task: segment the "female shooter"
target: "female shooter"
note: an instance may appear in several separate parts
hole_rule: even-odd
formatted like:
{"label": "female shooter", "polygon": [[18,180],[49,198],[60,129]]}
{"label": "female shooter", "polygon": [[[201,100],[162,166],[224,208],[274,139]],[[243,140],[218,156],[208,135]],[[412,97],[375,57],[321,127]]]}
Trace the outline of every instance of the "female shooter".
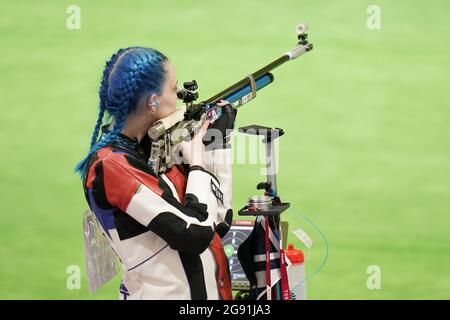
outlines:
{"label": "female shooter", "polygon": [[[220,104],[225,112],[209,129],[207,120],[198,133],[190,141],[181,143],[184,164],[174,165],[162,174],[156,174],[148,164],[151,142],[147,132],[154,122],[171,114],[176,110],[177,94],[177,82],[174,68],[166,56],[157,50],[140,47],[131,47],[117,51],[106,64],[99,91],[99,114],[87,156],[74,168],[82,177],[85,197],[105,236],[122,263],[123,275],[120,293],[121,299],[231,299],[231,286],[227,261],[220,239],[227,232],[232,219],[231,200],[231,163],[214,159],[225,159],[230,150],[226,135],[223,140],[206,141],[212,128],[224,131],[233,127],[236,113],[225,101]],[[104,115],[108,116],[106,125],[102,126]]]}

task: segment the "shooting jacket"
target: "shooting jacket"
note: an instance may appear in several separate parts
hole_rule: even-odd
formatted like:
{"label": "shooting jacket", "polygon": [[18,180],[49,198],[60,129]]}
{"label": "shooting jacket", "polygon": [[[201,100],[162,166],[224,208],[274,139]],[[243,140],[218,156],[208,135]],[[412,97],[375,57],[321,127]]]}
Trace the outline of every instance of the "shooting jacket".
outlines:
{"label": "shooting jacket", "polygon": [[220,239],[228,230],[232,220],[231,199],[231,163],[223,160],[231,154],[230,149],[208,151],[205,155],[208,164],[204,167],[180,165],[173,166],[163,174],[157,176],[147,164],[149,150],[125,135],[120,135],[118,140],[99,150],[90,158],[86,175],[83,184],[86,199],[92,211],[95,215],[106,237],[122,263],[123,277],[119,292],[120,299],[231,299],[231,286],[227,260]]}

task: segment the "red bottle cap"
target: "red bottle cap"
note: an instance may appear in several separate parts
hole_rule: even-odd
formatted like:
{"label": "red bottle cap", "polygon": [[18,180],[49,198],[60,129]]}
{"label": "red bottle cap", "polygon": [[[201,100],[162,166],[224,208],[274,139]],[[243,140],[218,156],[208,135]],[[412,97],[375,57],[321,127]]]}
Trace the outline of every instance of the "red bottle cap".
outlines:
{"label": "red bottle cap", "polygon": [[303,251],[299,249],[295,249],[293,244],[288,244],[288,248],[285,251],[285,253],[288,258],[291,262],[293,264],[300,264],[304,262],[304,256]]}

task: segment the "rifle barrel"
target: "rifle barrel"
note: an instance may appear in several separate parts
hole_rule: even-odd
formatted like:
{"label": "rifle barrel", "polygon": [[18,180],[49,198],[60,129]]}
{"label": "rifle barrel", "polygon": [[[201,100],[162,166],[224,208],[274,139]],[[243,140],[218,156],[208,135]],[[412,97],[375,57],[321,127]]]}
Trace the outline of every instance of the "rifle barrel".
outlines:
{"label": "rifle barrel", "polygon": [[[281,65],[288,61],[296,58],[306,52],[312,50],[312,45],[309,44],[305,45],[299,45],[295,47],[277,59],[253,73],[251,75],[255,80],[255,81],[266,75],[271,71]],[[225,98],[232,96],[238,91],[243,89],[247,86],[249,86],[249,78],[247,77],[232,85],[227,88],[219,93],[205,101],[210,104],[214,104],[222,100],[228,100]]]}

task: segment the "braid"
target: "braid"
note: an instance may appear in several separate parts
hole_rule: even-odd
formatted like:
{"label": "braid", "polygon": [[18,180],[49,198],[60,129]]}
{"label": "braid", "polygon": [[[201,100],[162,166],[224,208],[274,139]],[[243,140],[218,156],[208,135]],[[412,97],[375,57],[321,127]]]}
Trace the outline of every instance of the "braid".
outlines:
{"label": "braid", "polygon": [[90,147],[91,148],[94,146],[97,140],[98,135],[100,128],[102,124],[105,111],[105,109],[101,107],[96,125],[92,136]]}
{"label": "braid", "polygon": [[95,128],[91,139],[90,148],[87,156],[78,163],[74,168],[74,172],[78,172],[81,176],[85,174],[87,164],[92,154],[96,151],[94,147],[97,142],[98,134],[103,121],[103,119],[106,109],[105,105],[108,83],[108,79],[110,71],[117,60],[123,49],[121,49],[117,52],[116,52],[106,64],[103,74],[99,91],[100,103],[100,109],[99,114]]}
{"label": "braid", "polygon": [[100,102],[100,107],[99,105],[100,110],[97,122],[91,139],[90,150],[94,146],[97,141],[99,131],[102,124],[104,115],[106,110],[104,103],[106,100],[106,94],[108,83],[108,79],[110,70],[117,60],[120,53],[120,49],[116,54],[115,53],[107,64],[104,70],[100,88],[99,92]]}
{"label": "braid", "polygon": [[[131,48],[121,49],[116,52],[107,63],[104,70],[99,92],[100,104],[100,110],[98,118],[91,141],[91,146],[88,155],[76,165],[74,172],[79,172],[81,176],[85,175],[88,161],[92,154],[116,140],[123,129],[125,124],[127,115],[135,111],[138,99],[145,92],[160,92],[165,73],[161,63],[168,58],[161,53],[153,49],[137,47],[129,47]],[[114,117],[114,126],[112,130],[105,134],[97,141],[98,133],[102,124],[105,113],[107,111],[107,118]]]}

